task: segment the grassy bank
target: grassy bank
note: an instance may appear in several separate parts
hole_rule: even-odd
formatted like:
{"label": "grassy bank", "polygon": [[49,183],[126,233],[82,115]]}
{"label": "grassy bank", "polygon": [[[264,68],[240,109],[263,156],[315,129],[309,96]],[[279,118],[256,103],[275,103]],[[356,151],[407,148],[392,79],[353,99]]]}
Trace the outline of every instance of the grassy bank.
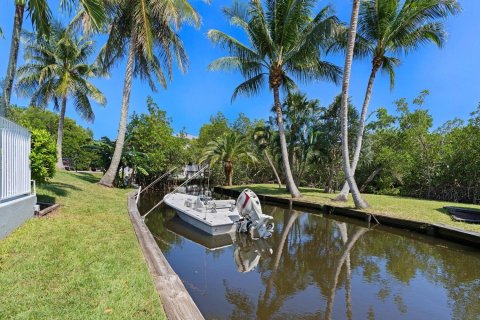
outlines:
{"label": "grassy bank", "polygon": [[130,222],[127,211],[127,190],[109,189],[96,184],[100,176],[94,174],[59,172],[50,184],[38,188],[39,201],[54,201],[61,204],[61,209],[49,217],[31,219],[4,240],[0,240],[0,319],[160,319],[165,318],[161,303],[153,284]]}
{"label": "grassy bank", "polygon": [[[439,201],[424,200],[404,197],[365,194],[365,199],[372,207],[363,211],[381,215],[388,216],[422,222],[433,223],[441,223],[466,230],[480,232],[480,224],[471,224],[453,221],[443,208],[445,206],[449,206],[470,207],[480,209],[480,206]],[[354,208],[354,205],[350,195],[349,201],[345,203],[331,201],[337,195],[324,193],[321,189],[309,188],[299,188],[303,195],[302,201],[307,201],[332,206]],[[242,190],[247,187],[259,194],[275,196],[285,198],[291,198],[289,194],[283,189],[279,190],[277,185],[265,184],[251,184],[253,185],[238,186],[232,187],[237,190]]]}

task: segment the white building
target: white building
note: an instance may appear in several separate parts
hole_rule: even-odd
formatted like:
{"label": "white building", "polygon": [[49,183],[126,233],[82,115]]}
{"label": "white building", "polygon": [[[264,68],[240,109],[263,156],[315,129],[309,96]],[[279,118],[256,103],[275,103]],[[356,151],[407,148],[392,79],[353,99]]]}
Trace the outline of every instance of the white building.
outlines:
{"label": "white building", "polygon": [[30,163],[30,132],[17,124],[0,116],[0,239],[6,236],[26,220],[34,215],[34,206],[36,202],[36,196],[32,190]]}

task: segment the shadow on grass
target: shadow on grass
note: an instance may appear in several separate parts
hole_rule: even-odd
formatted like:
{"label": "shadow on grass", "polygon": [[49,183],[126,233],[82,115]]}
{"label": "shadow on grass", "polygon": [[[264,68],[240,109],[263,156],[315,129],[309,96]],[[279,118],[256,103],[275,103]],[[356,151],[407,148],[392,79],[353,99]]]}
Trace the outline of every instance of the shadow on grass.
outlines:
{"label": "shadow on grass", "polygon": [[42,185],[43,189],[47,190],[58,196],[67,196],[69,192],[69,190],[80,190],[78,191],[83,190],[73,185],[64,183],[57,182],[54,182],[46,184]]}
{"label": "shadow on grass", "polygon": [[98,174],[88,173],[82,172],[84,173],[77,173],[74,175],[73,176],[84,181],[91,183],[95,183],[99,182],[100,178],[100,175]]}
{"label": "shadow on grass", "polygon": [[50,203],[55,203],[56,198],[52,196],[43,194],[37,194],[37,202]]}

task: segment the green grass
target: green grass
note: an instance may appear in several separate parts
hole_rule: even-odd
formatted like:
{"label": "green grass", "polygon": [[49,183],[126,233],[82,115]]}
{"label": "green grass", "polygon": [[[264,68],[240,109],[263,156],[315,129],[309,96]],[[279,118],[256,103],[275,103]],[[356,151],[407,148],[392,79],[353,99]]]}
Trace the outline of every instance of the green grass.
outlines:
{"label": "green grass", "polygon": [[[466,230],[480,232],[480,224],[471,224],[453,221],[443,208],[445,206],[451,206],[466,207],[480,209],[480,206],[476,205],[461,204],[449,202],[425,200],[403,197],[368,194],[364,194],[366,200],[372,207],[363,211],[372,213],[376,215],[381,215],[428,223],[441,223]],[[299,188],[304,197],[299,200],[340,207],[355,208],[350,196],[349,201],[345,203],[331,201],[337,195],[324,193],[321,189],[309,188]],[[252,185],[236,186],[232,187],[237,190],[241,190],[247,187],[259,194],[275,196],[285,198],[291,198],[289,194],[283,189],[279,190],[277,185],[265,184],[250,184]]]}
{"label": "green grass", "polygon": [[127,190],[109,189],[96,184],[100,176],[94,174],[59,172],[50,184],[38,188],[39,201],[54,201],[61,204],[61,209],[49,217],[31,219],[6,238],[0,241],[0,319],[164,319],[165,315],[129,219],[127,211]]}

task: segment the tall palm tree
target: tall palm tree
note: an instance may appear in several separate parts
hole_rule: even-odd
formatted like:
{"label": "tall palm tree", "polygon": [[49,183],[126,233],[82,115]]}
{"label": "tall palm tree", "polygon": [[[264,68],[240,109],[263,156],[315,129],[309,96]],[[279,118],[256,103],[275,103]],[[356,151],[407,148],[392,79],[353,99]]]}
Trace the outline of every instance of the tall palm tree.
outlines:
{"label": "tall palm tree", "polygon": [[360,0],[353,0],[352,11],[350,23],[350,27],[348,33],[343,81],[341,99],[341,130],[342,152],[342,159],[343,169],[349,186],[352,191],[352,195],[356,208],[365,208],[369,207],[368,203],[363,199],[359,191],[351,169],[348,142],[348,105],[350,78],[351,69],[353,57],[358,19],[360,3]]}
{"label": "tall palm tree", "polygon": [[247,139],[243,136],[235,132],[225,134],[214,141],[211,141],[204,150],[199,161],[200,162],[208,161],[211,167],[221,160],[222,162],[226,180],[226,186],[232,186],[234,165],[239,160],[248,160],[252,162],[256,162],[258,161],[254,154],[249,151],[249,145]]}
{"label": "tall palm tree", "polygon": [[278,183],[279,189],[282,189],[281,179],[271,158],[268,151],[268,147],[272,138],[272,134],[270,126],[266,125],[260,125],[255,128],[253,136],[255,143],[259,149],[259,150],[263,152],[267,160],[273,171]]}
{"label": "tall palm tree", "polygon": [[[408,53],[425,44],[432,43],[441,48],[445,42],[446,34],[443,23],[439,21],[462,10],[456,0],[406,0],[403,4],[399,1],[385,0],[368,0],[362,2],[359,15],[359,35],[355,49],[355,53],[361,56],[370,58],[372,65],[364,99],[357,135],[355,149],[352,161],[352,174],[354,174],[360,157],[368,108],[376,75],[379,70],[386,72],[390,78],[390,88],[394,89],[395,69],[400,63],[399,55]],[[336,200],[341,201],[346,201],[350,188],[346,181]],[[332,48],[338,50],[343,47],[342,41],[338,41]]]}
{"label": "tall palm tree", "polygon": [[[51,12],[47,0],[15,0],[15,9],[13,26],[9,59],[3,92],[3,99],[0,100],[0,116],[6,116],[10,104],[10,100],[17,64],[20,41],[20,37],[24,18],[25,8],[27,11],[27,16],[30,17],[33,27],[37,29],[39,36],[48,36],[50,32],[51,18]],[[99,27],[105,21],[105,11],[100,1],[96,0],[69,0],[61,2],[63,9],[69,9],[80,2],[80,5],[91,18],[95,26]]]}
{"label": "tall palm tree", "polygon": [[167,84],[167,77],[171,79],[174,60],[176,61],[181,71],[185,71],[188,61],[182,42],[176,32],[183,22],[191,22],[197,26],[200,24],[200,18],[192,6],[185,0],[180,1],[150,0],[120,1],[112,10],[116,13],[110,28],[109,37],[101,55],[102,64],[108,69],[120,59],[126,56],[127,60],[124,83],[120,120],[115,149],[110,166],[100,181],[100,184],[112,187],[121,157],[125,138],[132,78],[136,76],[143,80],[147,80],[152,90],[156,90],[154,78],[166,89]]}
{"label": "tall palm tree", "polygon": [[64,121],[68,98],[72,98],[76,110],[82,118],[88,121],[94,121],[94,114],[90,101],[92,99],[101,105],[105,105],[106,100],[102,93],[88,80],[97,75],[97,68],[93,65],[88,64],[88,59],[94,48],[94,42],[87,38],[79,38],[71,34],[58,25],[52,28],[52,32],[49,38],[37,39],[35,34],[29,32],[25,36],[25,56],[26,64],[18,69],[19,80],[16,87],[21,95],[31,97],[31,105],[39,106],[44,108],[50,101],[54,101],[54,108],[60,110],[57,138],[57,168],[63,169],[62,148]]}
{"label": "tall palm tree", "polygon": [[245,31],[250,42],[249,46],[229,35],[218,30],[209,30],[208,36],[212,42],[229,50],[230,56],[220,58],[210,64],[210,70],[239,70],[246,81],[240,84],[233,92],[232,101],[240,94],[250,96],[258,93],[267,80],[270,88],[273,93],[275,111],[281,145],[281,152],[287,187],[293,198],[301,195],[293,179],[288,156],[287,144],[285,136],[282,111],[280,99],[280,89],[289,90],[296,89],[296,84],[292,77],[305,81],[316,79],[324,79],[335,82],[339,80],[341,72],[337,66],[321,60],[321,54],[327,39],[334,34],[339,24],[337,17],[333,15],[333,10],[328,6],[322,9],[316,16],[312,17],[312,12],[317,0],[289,0],[267,1],[265,9],[262,5],[260,0],[251,0],[248,5],[242,5],[237,2],[230,8],[224,9],[224,13],[229,19],[231,24],[238,26]]}

